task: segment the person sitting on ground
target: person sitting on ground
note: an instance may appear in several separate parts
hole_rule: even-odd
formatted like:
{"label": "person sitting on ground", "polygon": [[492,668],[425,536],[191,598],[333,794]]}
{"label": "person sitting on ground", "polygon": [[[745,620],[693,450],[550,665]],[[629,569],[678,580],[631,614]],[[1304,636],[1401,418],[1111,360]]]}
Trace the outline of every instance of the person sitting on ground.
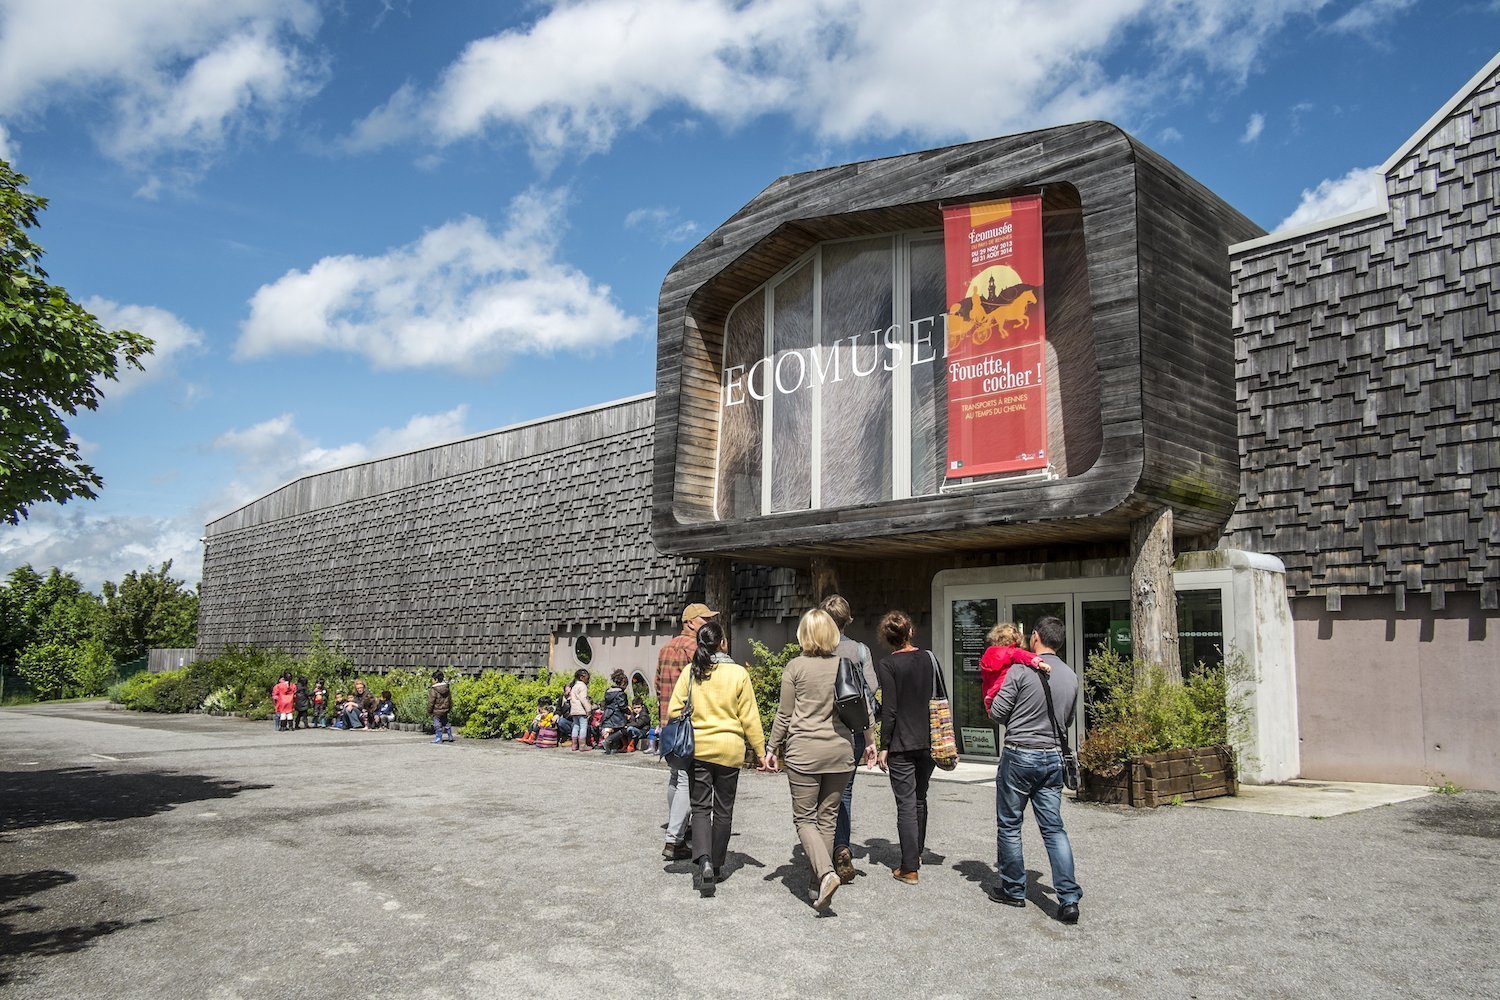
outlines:
{"label": "person sitting on ground", "polygon": [[380,696],[380,700],[377,705],[374,717],[374,724],[376,728],[389,729],[394,720],[396,715],[391,692],[383,689]]}
{"label": "person sitting on ground", "polygon": [[361,714],[359,701],[353,691],[340,696],[338,718],[345,730],[356,730],[364,728],[364,721]]}
{"label": "person sitting on ground", "polygon": [[655,748],[649,737],[653,731],[650,708],[644,701],[638,701],[632,706],[625,730],[625,739],[633,742],[637,748],[650,752]]}
{"label": "person sitting on ground", "polygon": [[538,699],[536,714],[518,741],[535,746],[538,733],[544,724],[551,726],[551,719],[552,711],[550,698],[543,696]]}
{"label": "person sitting on ground", "polygon": [[571,739],[572,731],[572,720],[570,712],[571,705],[570,694],[573,681],[568,681],[555,701],[553,713],[559,746]]}
{"label": "person sitting on ground", "polygon": [[588,718],[587,735],[587,744],[590,749],[600,747],[601,741],[603,710],[596,706]]}
{"label": "person sitting on ground", "polygon": [[606,744],[606,750],[612,734],[626,727],[629,698],[627,687],[627,677],[623,670],[617,669],[611,674],[610,685],[606,690],[599,714],[600,741]]}
{"label": "person sitting on ground", "polygon": [[369,730],[374,727],[377,702],[375,697],[362,680],[355,680],[354,685],[354,696],[358,701],[361,719],[360,729]]}
{"label": "person sitting on ground", "polygon": [[980,660],[981,686],[984,711],[988,713],[993,699],[1000,690],[1012,665],[1017,663],[1050,673],[1050,666],[1029,651],[1019,648],[1022,638],[1022,633],[1019,627],[1008,622],[996,624],[987,635],[988,646]]}
{"label": "person sitting on ground", "polygon": [[625,724],[611,731],[604,739],[605,754],[625,752],[632,740],[640,745],[650,729],[650,709],[642,702],[637,702],[629,707],[625,717]]}

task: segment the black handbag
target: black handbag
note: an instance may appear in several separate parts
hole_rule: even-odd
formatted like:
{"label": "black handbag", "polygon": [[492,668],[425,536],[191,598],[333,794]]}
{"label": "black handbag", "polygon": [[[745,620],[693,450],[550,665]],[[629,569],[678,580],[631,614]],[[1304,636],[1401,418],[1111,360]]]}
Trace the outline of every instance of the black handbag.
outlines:
{"label": "black handbag", "polygon": [[869,702],[862,666],[846,657],[841,657],[836,672],[834,706],[837,717],[853,733],[864,733],[871,725]]}
{"label": "black handbag", "polygon": [[659,748],[661,754],[669,763],[679,766],[687,764],[694,759],[695,749],[694,735],[692,723],[692,679],[690,675],[688,689],[682,713],[669,721],[661,728]]}
{"label": "black handbag", "polygon": [[1064,787],[1076,792],[1081,784],[1079,764],[1075,754],[1071,750],[1066,730],[1059,725],[1055,712],[1048,674],[1044,671],[1037,671],[1042,683],[1050,720],[1059,741],[1061,749]]}

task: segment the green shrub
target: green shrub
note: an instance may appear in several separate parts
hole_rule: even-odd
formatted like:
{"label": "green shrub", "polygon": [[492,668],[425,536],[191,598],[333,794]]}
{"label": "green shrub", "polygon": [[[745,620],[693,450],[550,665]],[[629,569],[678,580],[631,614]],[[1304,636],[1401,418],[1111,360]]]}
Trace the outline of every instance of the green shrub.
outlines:
{"label": "green shrub", "polygon": [[1201,663],[1180,685],[1171,681],[1162,666],[1121,659],[1113,650],[1100,650],[1090,656],[1087,677],[1093,696],[1088,734],[1079,750],[1079,764],[1104,778],[1120,774],[1129,760],[1143,755],[1177,749],[1223,746],[1233,751],[1233,744],[1243,738],[1249,714],[1242,684],[1252,674],[1243,655],[1233,651],[1223,664],[1211,667]]}
{"label": "green shrub", "polygon": [[782,675],[786,663],[802,653],[800,645],[795,642],[786,643],[779,652],[774,652],[758,640],[752,638],[750,642],[752,653],[752,663],[747,666],[762,722],[765,738],[769,740],[780,699]]}
{"label": "green shrub", "polygon": [[545,679],[525,680],[509,674],[490,673],[479,676],[487,679],[484,684],[484,694],[467,717],[463,729],[465,737],[511,739],[521,735],[536,715],[538,699],[544,697],[550,700],[556,696],[556,683]]}

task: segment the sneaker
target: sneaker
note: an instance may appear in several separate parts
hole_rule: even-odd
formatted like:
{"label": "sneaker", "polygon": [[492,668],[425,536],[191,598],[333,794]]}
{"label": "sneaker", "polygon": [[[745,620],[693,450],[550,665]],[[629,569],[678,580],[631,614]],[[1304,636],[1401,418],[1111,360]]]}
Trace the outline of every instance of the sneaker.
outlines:
{"label": "sneaker", "polygon": [[919,879],[918,871],[909,871],[899,868],[893,871],[893,878],[906,884],[917,884]]}
{"label": "sneaker", "polygon": [[821,881],[817,898],[812,906],[820,913],[828,912],[833,896],[842,883],[835,872],[828,872]]}
{"label": "sneaker", "polygon": [[854,881],[856,874],[852,859],[852,853],[849,847],[841,846],[835,850],[833,858],[834,868],[840,879],[841,883],[847,885]]}

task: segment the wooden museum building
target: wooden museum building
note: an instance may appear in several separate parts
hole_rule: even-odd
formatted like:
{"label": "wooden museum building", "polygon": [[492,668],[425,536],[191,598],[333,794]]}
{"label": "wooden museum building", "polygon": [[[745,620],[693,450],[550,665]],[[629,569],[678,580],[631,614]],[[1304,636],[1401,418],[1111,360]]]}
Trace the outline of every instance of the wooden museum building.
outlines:
{"label": "wooden museum building", "polygon": [[993,623],[1059,615],[1075,667],[1101,646],[1188,668],[1236,654],[1252,669],[1245,781],[1310,777],[1417,782],[1438,771],[1469,787],[1500,788],[1500,362],[1494,261],[1500,254],[1500,59],[1496,59],[1385,163],[1383,203],[1366,212],[1270,236],[1179,168],[1111,124],[1091,122],[786,176],[775,181],[677,262],[660,289],[656,392],[301,479],[208,525],[199,653],[247,642],[297,648],[319,624],[368,669],[410,666],[572,671],[584,649],[594,668],[648,671],[690,600],[723,609],[739,657],[753,637],[779,647],[809,605],[836,590],[855,608],[851,634],[875,644],[874,623],[891,607],[910,612],[947,672],[963,753],[993,759],[998,735],[980,708],[978,659]]}

